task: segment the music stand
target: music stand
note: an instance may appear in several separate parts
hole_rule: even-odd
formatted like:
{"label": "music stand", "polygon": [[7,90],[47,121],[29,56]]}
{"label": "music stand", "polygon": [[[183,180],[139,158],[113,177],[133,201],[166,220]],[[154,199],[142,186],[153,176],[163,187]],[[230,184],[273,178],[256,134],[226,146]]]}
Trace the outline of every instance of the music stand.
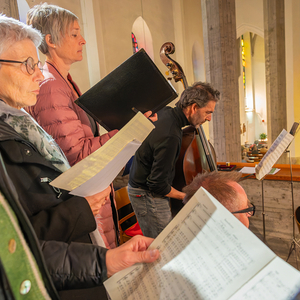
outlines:
{"label": "music stand", "polygon": [[265,217],[264,202],[264,185],[263,187],[264,182],[264,178],[261,180],[262,184],[262,210],[263,226],[263,242],[266,243],[266,239],[265,226]]}
{"label": "music stand", "polygon": [[292,203],[292,207],[293,215],[292,213],[293,223],[293,237],[290,248],[288,256],[286,260],[287,263],[293,251],[295,251],[296,259],[296,266],[298,270],[298,260],[297,245],[299,248],[299,239],[298,241],[296,240],[295,229],[295,219],[299,228],[300,231],[300,207],[297,208],[295,212],[295,208],[294,199],[293,186],[292,167],[291,161],[291,157],[290,150],[286,150],[289,154],[290,173],[291,177],[291,185]]}
{"label": "music stand", "polygon": [[[287,146],[286,144],[285,146],[285,150],[281,152],[280,156],[274,157],[276,161],[273,160],[273,166],[279,158],[283,153],[289,153],[289,160],[291,179],[291,189],[292,199],[293,221],[293,241],[292,241],[288,257],[286,261],[288,261],[289,257],[294,249],[296,253],[296,264],[298,269],[297,252],[295,245],[297,245],[295,237],[295,232],[294,203],[293,182],[292,171],[292,167],[290,150],[288,150],[289,147],[292,141],[292,139]],[[264,199],[264,181],[263,183],[264,177],[269,173],[264,173],[265,175],[259,180],[262,180],[262,205],[263,227],[263,241],[266,242],[265,225],[265,220]],[[290,135],[295,136],[299,123],[295,121],[289,133]],[[276,140],[278,145],[281,141],[285,139],[280,139],[280,136],[282,136],[283,132],[282,130],[282,132],[275,141],[267,153],[271,150],[272,150],[273,146],[276,147]],[[264,157],[258,166],[264,161],[265,157]],[[260,168],[262,167],[261,165]]]}

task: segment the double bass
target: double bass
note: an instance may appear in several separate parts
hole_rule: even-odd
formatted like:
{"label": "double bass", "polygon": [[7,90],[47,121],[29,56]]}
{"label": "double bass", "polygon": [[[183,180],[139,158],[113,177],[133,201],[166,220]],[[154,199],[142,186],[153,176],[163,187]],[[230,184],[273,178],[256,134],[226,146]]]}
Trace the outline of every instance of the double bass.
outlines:
{"label": "double bass", "polygon": [[[204,132],[202,125],[194,127],[190,126],[184,129],[183,130],[182,144],[178,160],[177,160],[175,169],[175,177],[172,186],[180,191],[186,185],[192,182],[193,178],[199,173],[217,171],[216,158],[215,152],[213,147],[207,139]],[[188,87],[187,81],[185,75],[181,66],[168,55],[175,53],[175,48],[174,43],[168,42],[163,44],[160,50],[160,57],[162,61],[167,67],[172,76],[169,80],[173,78],[175,82],[181,81],[185,89]],[[182,201],[171,199],[171,206],[173,215],[182,207]]]}

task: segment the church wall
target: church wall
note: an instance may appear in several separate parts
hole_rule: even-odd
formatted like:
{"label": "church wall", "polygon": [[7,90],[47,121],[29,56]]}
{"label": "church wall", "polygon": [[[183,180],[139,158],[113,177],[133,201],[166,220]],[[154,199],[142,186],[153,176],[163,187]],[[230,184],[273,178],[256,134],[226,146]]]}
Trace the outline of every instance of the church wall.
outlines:
{"label": "church wall", "polygon": [[[256,210],[255,215],[249,219],[250,223],[250,230],[258,237],[262,240],[264,236],[263,231],[262,202],[262,191],[263,189],[264,201],[265,223],[265,233],[266,245],[285,261],[287,258],[293,237],[293,220],[291,184],[289,181],[265,180],[264,181],[262,190],[262,182],[255,179],[247,179],[240,183],[243,187],[251,203],[254,203]],[[300,204],[300,182],[294,182],[293,185],[294,200],[295,210]],[[296,268],[295,251],[288,262]],[[296,239],[299,240],[299,231],[297,226],[295,226],[295,231]],[[298,261],[300,258],[298,255]]]}
{"label": "church wall", "polygon": [[[285,0],[285,16],[286,28],[285,32],[286,42],[286,70],[287,92],[287,115],[288,129],[290,129],[294,121],[299,122],[300,120],[300,84],[299,86],[300,78],[300,55],[299,57],[300,49],[299,29],[300,25],[300,4],[298,0]],[[295,141],[292,145],[292,155],[296,157],[300,157],[300,138],[299,134],[295,136]]]}
{"label": "church wall", "polygon": [[[193,47],[195,43],[198,43],[198,51],[204,54],[203,34],[202,19],[201,6],[201,2],[197,0],[185,0],[183,9],[184,11],[184,21],[185,45],[184,45],[186,60],[186,66],[185,71],[188,82],[190,84],[194,83],[195,80],[194,75],[192,55]],[[202,62],[199,62],[205,70],[204,56],[202,56],[203,60]],[[203,81],[206,78],[202,78]]]}
{"label": "church wall", "polygon": [[172,0],[162,1],[157,0],[149,1],[127,0],[119,2],[114,0],[106,1],[99,1],[99,11],[95,10],[95,19],[101,22],[103,41],[103,50],[105,58],[105,74],[100,74],[103,76],[115,69],[116,67],[133,54],[132,50],[131,35],[132,26],[135,20],[140,16],[144,19],[148,26],[152,36],[155,62],[162,72],[163,72],[167,69],[160,60],[159,51],[162,44],[167,41],[174,41],[174,28],[172,15],[168,16],[168,12],[172,10]]}
{"label": "church wall", "polygon": [[236,10],[236,17],[237,37],[238,37],[245,32],[252,32],[258,34],[263,37],[264,28],[263,19],[263,0],[253,0],[249,1],[245,0],[235,0]]}
{"label": "church wall", "polygon": [[254,54],[252,58],[253,66],[253,79],[254,83],[255,105],[256,116],[255,135],[255,139],[259,139],[259,135],[262,133],[267,133],[267,125],[266,121],[267,119],[266,96],[266,89],[265,64],[264,39],[257,35],[254,45]]}

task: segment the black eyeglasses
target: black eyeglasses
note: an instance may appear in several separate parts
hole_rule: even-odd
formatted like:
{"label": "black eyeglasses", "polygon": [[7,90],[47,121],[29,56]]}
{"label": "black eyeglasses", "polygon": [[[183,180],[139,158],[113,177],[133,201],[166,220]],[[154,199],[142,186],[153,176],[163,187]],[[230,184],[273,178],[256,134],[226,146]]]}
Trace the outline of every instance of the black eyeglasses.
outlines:
{"label": "black eyeglasses", "polygon": [[37,63],[34,63],[34,59],[32,57],[28,57],[25,61],[21,62],[23,61],[6,60],[0,59],[0,62],[15,63],[19,63],[26,67],[26,69],[27,73],[31,75],[34,74],[36,66],[42,71],[42,64],[39,60]]}
{"label": "black eyeglasses", "polygon": [[254,216],[255,214],[255,205],[252,203],[250,203],[249,207],[245,209],[239,211],[233,212],[232,213],[232,214],[241,213],[246,213],[250,216]]}

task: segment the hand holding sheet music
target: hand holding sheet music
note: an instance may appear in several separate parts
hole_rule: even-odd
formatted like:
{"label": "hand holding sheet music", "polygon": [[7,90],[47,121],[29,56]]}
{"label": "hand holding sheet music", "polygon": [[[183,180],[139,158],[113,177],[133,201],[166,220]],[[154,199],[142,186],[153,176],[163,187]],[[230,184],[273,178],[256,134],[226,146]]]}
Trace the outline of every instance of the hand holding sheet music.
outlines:
{"label": "hand holding sheet music", "polygon": [[139,113],[116,134],[100,148],[78,163],[51,182],[51,185],[70,191],[71,194],[81,196],[83,197],[93,195],[102,191],[109,186],[109,185],[129,160],[135,153],[142,142],[152,130],[155,126],[148,119],[139,112]]}
{"label": "hand holding sheet music", "polygon": [[[236,218],[205,190],[201,188],[182,209],[149,247],[159,249],[161,258],[152,264],[138,264],[116,274],[103,283],[106,288],[112,300],[149,299],[153,300],[190,299],[214,300],[235,299],[291,299],[300,288],[300,272],[279,258]],[[253,293],[264,296],[257,298],[253,297]]]}

